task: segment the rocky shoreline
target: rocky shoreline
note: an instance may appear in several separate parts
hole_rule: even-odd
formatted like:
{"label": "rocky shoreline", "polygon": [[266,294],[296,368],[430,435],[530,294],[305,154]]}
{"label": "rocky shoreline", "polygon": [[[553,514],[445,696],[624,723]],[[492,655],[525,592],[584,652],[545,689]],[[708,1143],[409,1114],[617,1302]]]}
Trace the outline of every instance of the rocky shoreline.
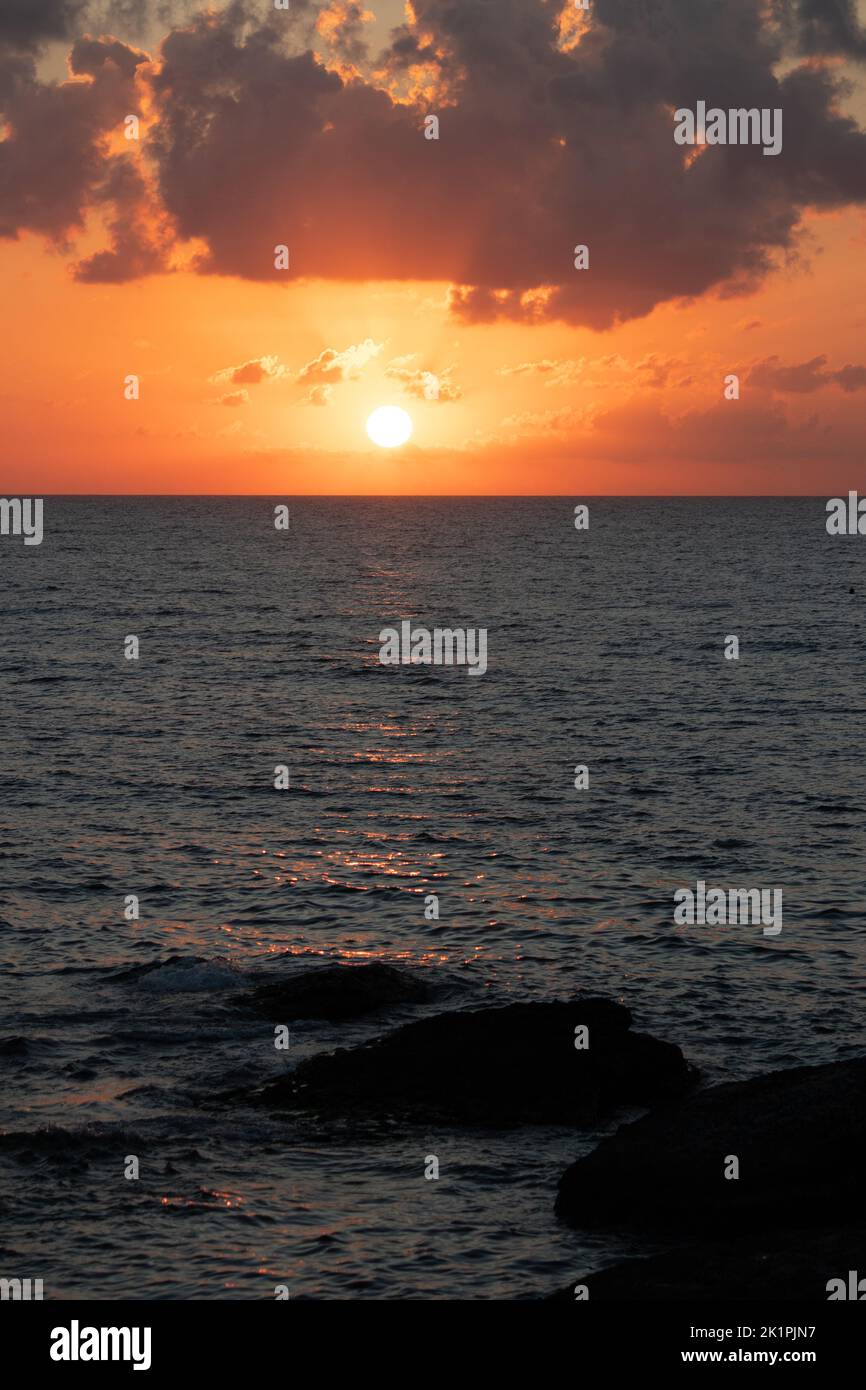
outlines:
{"label": "rocky shoreline", "polygon": [[[628,1107],[649,1108],[642,1117],[625,1124],[567,1169],[560,1179],[555,1208],[558,1219],[575,1230],[623,1232],[664,1241],[671,1249],[576,1276],[574,1285],[551,1298],[655,1299],[746,1298],[826,1299],[828,1282],[866,1265],[863,1220],[856,1218],[866,1155],[866,1058],[774,1072],[745,1081],[699,1089],[699,1075],[674,1044],[632,1031],[630,1011],[608,998],[579,998],[436,1013],[400,1025],[369,1042],[306,1059],[291,1073],[232,1099],[276,1112],[336,1119],[361,1113],[403,1123],[506,1127],[536,1125],[592,1126]],[[406,971],[372,963],[359,966],[331,965],[255,991],[246,1005],[276,1025],[300,1018],[340,1019],[431,999],[431,992]]]}

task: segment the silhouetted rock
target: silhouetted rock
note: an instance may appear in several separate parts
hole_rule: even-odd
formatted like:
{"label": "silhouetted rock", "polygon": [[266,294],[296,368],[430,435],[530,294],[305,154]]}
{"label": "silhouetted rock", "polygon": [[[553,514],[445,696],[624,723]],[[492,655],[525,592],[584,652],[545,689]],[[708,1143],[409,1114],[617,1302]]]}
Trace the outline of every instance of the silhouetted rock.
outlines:
{"label": "silhouetted rock", "polygon": [[848,1284],[849,1270],[866,1273],[866,1231],[861,1225],[853,1229],[801,1231],[760,1238],[747,1236],[738,1241],[699,1242],[677,1251],[623,1261],[592,1274],[578,1276],[569,1287],[554,1294],[550,1301],[575,1301],[574,1286],[586,1285],[590,1301],[705,1300],[828,1300],[828,1281],[841,1278]]}
{"label": "silhouetted rock", "polygon": [[[600,1226],[679,1230],[790,1227],[841,1223],[860,1210],[866,1146],[866,1058],[850,1062],[775,1072],[746,1082],[722,1085],[661,1108],[620,1130],[567,1170],[560,1181],[556,1210],[570,1224],[587,1228]],[[739,1159],[739,1178],[724,1177],[728,1157]]]}
{"label": "silhouetted rock", "polygon": [[336,964],[318,967],[257,988],[245,1002],[265,1016],[276,1021],[310,1018],[337,1020],[359,1016],[380,1009],[406,1003],[424,1002],[429,998],[430,990],[426,983],[416,975],[384,963],[374,962],[355,966]]}
{"label": "silhouetted rock", "polygon": [[[252,1102],[276,1108],[307,1109],[339,1115],[360,1108],[367,1114],[405,1115],[428,1121],[487,1124],[564,1123],[590,1122],[621,1104],[643,1104],[681,1093],[695,1080],[678,1047],[631,1031],[629,1010],[604,998],[550,1003],[520,1004],[474,1012],[451,1012],[413,1022],[370,1044],[306,1060],[291,1074],[253,1093]],[[577,1027],[587,1027],[589,1047],[581,1051],[575,1046]]]}

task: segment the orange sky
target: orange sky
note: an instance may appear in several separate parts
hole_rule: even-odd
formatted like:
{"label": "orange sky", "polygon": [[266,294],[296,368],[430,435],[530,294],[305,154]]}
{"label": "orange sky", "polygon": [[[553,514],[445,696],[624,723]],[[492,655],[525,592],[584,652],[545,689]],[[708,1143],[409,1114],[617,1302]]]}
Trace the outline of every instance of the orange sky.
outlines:
{"label": "orange sky", "polygon": [[[783,256],[750,292],[727,297],[715,287],[689,301],[673,296],[642,316],[600,331],[576,322],[465,322],[449,308],[449,280],[403,280],[397,264],[390,280],[291,277],[288,284],[177,269],[117,283],[81,283],[71,268],[106,244],[105,217],[93,208],[65,244],[25,228],[0,243],[5,323],[1,390],[4,437],[0,493],[19,493],[574,493],[837,493],[866,484],[861,437],[866,389],[846,389],[832,374],[866,361],[866,223],[862,206],[826,211],[804,208],[795,255]],[[365,420],[375,406],[401,404],[413,418],[413,440],[395,452],[378,449],[365,437]],[[203,244],[178,237],[170,264],[187,265]],[[425,371],[440,380],[440,400],[425,400],[419,384]],[[740,374],[741,399],[723,399],[726,374]],[[140,376],[140,400],[124,400],[124,377]],[[120,155],[148,163],[147,138],[140,147]],[[604,247],[594,247],[594,275]]]}

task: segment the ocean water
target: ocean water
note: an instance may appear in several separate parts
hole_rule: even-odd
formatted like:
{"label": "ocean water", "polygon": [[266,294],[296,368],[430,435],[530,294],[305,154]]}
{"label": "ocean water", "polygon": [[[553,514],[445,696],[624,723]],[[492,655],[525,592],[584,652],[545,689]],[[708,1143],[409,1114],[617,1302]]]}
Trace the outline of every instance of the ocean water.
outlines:
{"label": "ocean water", "polygon": [[[574,530],[572,499],[46,499],[43,545],[0,539],[3,597],[0,654],[0,1275],[43,1278],[46,1297],[268,1298],[285,1282],[294,1298],[518,1298],[542,1295],[640,1245],[626,1239],[564,1230],[553,1215],[556,1178],[599,1135],[562,1130],[333,1132],[215,1102],[217,1091],[255,1086],[316,1052],[370,1038],[422,1012],[599,992],[629,1005],[637,1028],[678,1043],[710,1083],[863,1052],[866,807],[863,538],[826,535],[824,499],[590,499],[590,530]],[[254,983],[323,961],[393,961],[435,983],[435,1001],[346,1024],[297,1022],[288,1054],[274,1051],[272,1026],[241,1011],[236,997]],[[407,618],[419,625],[488,628],[488,671],[379,665],[379,630]],[[673,926],[673,891],[696,883],[783,889],[784,931],[771,940],[756,926]],[[274,530],[273,505],[290,504],[290,531]],[[290,766],[291,790],[273,790],[274,765]],[[426,893],[440,895],[440,921],[424,920]],[[574,766],[589,765],[590,791],[574,790]],[[141,920],[124,920],[125,895],[139,895]],[[424,1181],[425,1155],[439,1156],[441,1179]],[[140,660],[123,659],[125,635],[140,637]],[[740,661],[723,659],[726,635],[740,637]],[[139,1181],[123,1178],[127,1155],[141,1162]]]}

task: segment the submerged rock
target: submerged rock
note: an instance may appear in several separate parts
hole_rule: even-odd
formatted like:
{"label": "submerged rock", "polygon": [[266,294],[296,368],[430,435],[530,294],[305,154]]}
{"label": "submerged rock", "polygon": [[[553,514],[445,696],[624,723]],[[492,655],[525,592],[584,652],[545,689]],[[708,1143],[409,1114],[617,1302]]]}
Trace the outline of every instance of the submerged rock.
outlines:
{"label": "submerged rock", "polygon": [[[751,1080],[712,1088],[625,1125],[565,1172],[559,1184],[557,1211],[568,1224],[588,1228],[605,1226],[649,1230],[764,1229],[842,1223],[860,1209],[866,1146],[866,1063],[866,1059],[776,1072]],[[738,1178],[724,1176],[735,1169],[731,1159],[738,1160]]]}
{"label": "submerged rock", "polygon": [[[412,1022],[367,1045],[308,1059],[289,1075],[263,1087],[250,1098],[255,1105],[343,1114],[349,1111],[407,1116],[421,1120],[471,1124],[588,1123],[618,1106],[647,1103],[680,1094],[695,1080],[678,1047],[629,1030],[632,1018],[625,1007],[601,998],[564,1002],[518,1004],[475,1012],[451,1012]],[[587,1028],[586,1048],[576,1047],[576,1029]]]}
{"label": "submerged rock", "polygon": [[429,986],[416,975],[384,963],[373,962],[360,965],[333,964],[315,968],[257,988],[245,1002],[268,1018],[277,1021],[310,1018],[337,1020],[355,1017],[383,1008],[405,1003],[425,1002],[430,996]]}
{"label": "submerged rock", "polygon": [[749,1236],[733,1241],[697,1242],[677,1251],[625,1260],[589,1275],[580,1276],[567,1288],[553,1295],[551,1301],[575,1301],[575,1285],[585,1285],[591,1301],[703,1300],[829,1300],[831,1293],[840,1296],[840,1286],[830,1282],[841,1280],[849,1298],[850,1271],[866,1271],[866,1230],[860,1225],[854,1229],[802,1231],[760,1238]]}

